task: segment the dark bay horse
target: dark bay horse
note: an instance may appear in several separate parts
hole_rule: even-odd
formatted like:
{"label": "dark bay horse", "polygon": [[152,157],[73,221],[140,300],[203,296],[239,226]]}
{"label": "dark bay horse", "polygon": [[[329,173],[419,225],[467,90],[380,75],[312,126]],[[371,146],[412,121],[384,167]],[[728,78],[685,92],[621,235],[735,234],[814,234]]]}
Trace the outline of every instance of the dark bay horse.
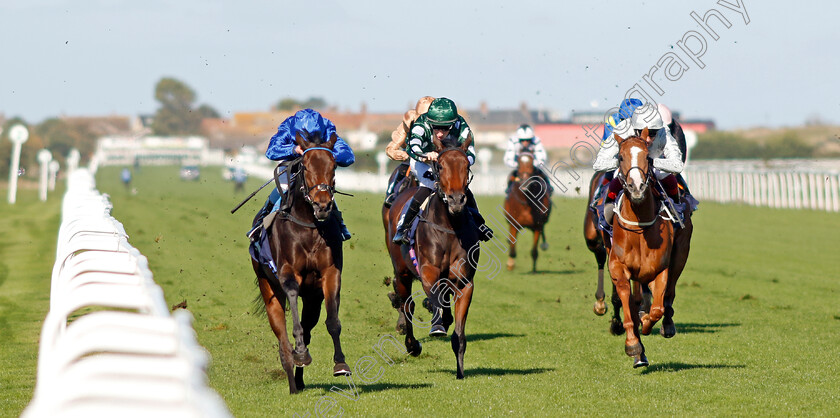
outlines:
{"label": "dark bay horse", "polygon": [[[654,196],[653,168],[648,157],[647,139],[649,134],[646,129],[641,132],[641,137],[633,136],[623,140],[615,134],[615,138],[619,143],[619,177],[624,189],[624,195],[618,198],[612,222],[613,228],[613,240],[604,240],[608,253],[609,270],[614,285],[621,301],[624,318],[623,325],[626,332],[625,351],[628,356],[634,357],[634,367],[648,366],[648,362],[639,336],[640,326],[642,335],[649,335],[655,322],[664,319],[660,333],[668,339],[677,333],[672,318],[676,284],[688,258],[688,243],[693,228],[688,215],[678,240],[672,222],[660,216],[662,205]],[[653,295],[653,301],[649,312],[640,317],[639,308],[639,297],[631,297],[631,280],[650,287]]]}
{"label": "dark bay horse", "polygon": [[[459,147],[444,148],[440,142],[435,140],[436,149],[439,154],[437,162],[431,163],[437,179],[437,189],[430,197],[417,228],[415,238],[416,246],[412,249],[392,242],[401,210],[411,199],[417,188],[408,189],[398,196],[389,213],[386,237],[386,243],[394,269],[394,286],[396,293],[393,303],[400,316],[400,322],[404,324],[406,349],[411,355],[418,356],[423,349],[414,335],[415,318],[414,313],[416,295],[412,294],[412,282],[418,277],[434,311],[443,310],[443,327],[448,327],[453,321],[450,309],[454,302],[454,328],[451,338],[451,345],[457,361],[457,379],[464,378],[463,359],[466,347],[465,324],[472,297],[475,270],[480,254],[476,229],[466,208],[466,189],[469,182],[469,163],[466,152],[471,142],[471,137]],[[412,261],[411,254],[414,250],[417,268]]]}
{"label": "dark bay horse", "polygon": [[[326,326],[334,345],[334,376],[351,375],[340,345],[341,324],[338,317],[343,259],[341,234],[326,234],[318,224],[332,220],[336,163],[332,151],[337,138],[335,134],[324,144],[317,136],[306,141],[298,132],[296,143],[304,150],[300,165],[301,169],[290,184],[288,192],[292,200],[291,209],[288,214],[278,213],[268,230],[271,253],[276,264],[276,276],[253,261],[254,267],[271,328],[279,341],[281,362],[288,379],[290,394],[304,389],[303,367],[312,362],[307,346],[310,342],[311,331],[319,319],[322,302],[326,302]],[[294,350],[290,343],[287,331],[285,307],[287,303],[293,324]],[[298,297],[302,298],[302,309],[298,304]]]}
{"label": "dark bay horse", "polygon": [[544,227],[548,220],[551,209],[551,202],[549,194],[549,186],[543,178],[535,174],[534,155],[529,152],[521,152],[518,157],[518,175],[514,180],[504,201],[505,217],[508,223],[511,237],[510,243],[509,258],[506,265],[509,271],[514,269],[515,265],[517,233],[523,227],[530,229],[533,233],[533,241],[531,250],[532,266],[532,272],[536,272],[536,264],[538,256],[538,244],[541,236],[543,240],[542,249],[548,249],[545,240]]}
{"label": "dark bay horse", "polygon": [[[394,170],[389,178],[388,183],[390,185],[396,181],[401,182],[392,186],[397,190],[393,191],[398,195],[403,191],[410,188],[415,187],[418,185],[417,181],[410,172],[410,166],[408,162],[403,162]],[[391,205],[386,200],[383,204],[381,216],[387,240],[389,216]],[[403,180],[395,180],[397,177],[402,177]]]}

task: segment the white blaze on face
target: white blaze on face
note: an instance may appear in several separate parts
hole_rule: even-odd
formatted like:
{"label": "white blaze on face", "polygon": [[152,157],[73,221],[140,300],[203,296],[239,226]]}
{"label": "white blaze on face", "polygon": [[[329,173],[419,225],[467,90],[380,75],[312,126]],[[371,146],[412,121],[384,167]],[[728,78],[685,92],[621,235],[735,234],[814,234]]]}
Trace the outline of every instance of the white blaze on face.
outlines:
{"label": "white blaze on face", "polygon": [[521,161],[524,163],[528,163],[531,159],[528,155],[524,155],[521,157]]}
{"label": "white blaze on face", "polygon": [[[639,167],[639,156],[643,149],[634,145],[631,149],[631,167],[635,168]],[[632,179],[634,184],[640,187],[644,181],[641,176],[641,170],[631,170],[628,174],[629,179]]]}

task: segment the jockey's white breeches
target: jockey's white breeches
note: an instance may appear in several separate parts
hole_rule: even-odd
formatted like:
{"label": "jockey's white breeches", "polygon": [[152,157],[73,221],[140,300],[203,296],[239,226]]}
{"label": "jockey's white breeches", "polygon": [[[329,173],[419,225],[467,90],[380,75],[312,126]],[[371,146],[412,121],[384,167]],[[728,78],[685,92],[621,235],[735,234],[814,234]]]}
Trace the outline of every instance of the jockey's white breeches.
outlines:
{"label": "jockey's white breeches", "polygon": [[423,162],[418,161],[412,158],[410,161],[410,167],[411,171],[415,176],[422,187],[426,187],[431,189],[435,189],[435,184],[431,170],[431,167],[427,164]]}

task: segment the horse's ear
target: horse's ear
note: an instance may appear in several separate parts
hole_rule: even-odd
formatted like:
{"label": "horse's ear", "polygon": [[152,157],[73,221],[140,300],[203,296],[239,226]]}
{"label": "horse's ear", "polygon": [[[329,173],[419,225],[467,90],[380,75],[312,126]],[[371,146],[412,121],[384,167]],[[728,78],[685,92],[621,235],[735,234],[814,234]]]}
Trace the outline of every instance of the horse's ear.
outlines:
{"label": "horse's ear", "polygon": [[329,141],[323,144],[324,147],[329,149],[333,149],[335,144],[336,143],[338,138],[336,133],[334,131],[330,136]]}
{"label": "horse's ear", "polygon": [[295,141],[297,145],[301,147],[302,150],[305,150],[309,145],[302,133],[299,131],[297,131]]}
{"label": "horse's ear", "polygon": [[432,141],[435,148],[435,151],[438,152],[442,151],[444,147],[443,146],[442,142],[435,137],[433,133],[432,137]]}
{"label": "horse's ear", "polygon": [[641,138],[646,140],[647,139],[649,138],[649,132],[647,127],[646,127],[642,130],[641,134]]}
{"label": "horse's ear", "polygon": [[624,140],[616,133],[613,134],[613,135],[616,142],[620,144]]}
{"label": "horse's ear", "polygon": [[471,131],[462,145],[461,144],[461,149],[465,152],[467,152],[468,148],[472,145],[473,140],[473,136]]}

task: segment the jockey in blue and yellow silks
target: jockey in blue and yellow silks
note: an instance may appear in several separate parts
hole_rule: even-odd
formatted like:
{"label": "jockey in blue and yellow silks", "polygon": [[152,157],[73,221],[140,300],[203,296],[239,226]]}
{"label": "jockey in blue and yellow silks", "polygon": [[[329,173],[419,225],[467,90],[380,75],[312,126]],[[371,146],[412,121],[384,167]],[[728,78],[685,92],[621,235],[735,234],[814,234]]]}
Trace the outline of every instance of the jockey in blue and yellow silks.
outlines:
{"label": "jockey in blue and yellow silks", "polygon": [[[329,140],[332,134],[336,133],[336,127],[330,120],[325,118],[318,112],[312,109],[302,109],[282,122],[279,126],[276,133],[272,136],[265,154],[267,158],[276,161],[284,161],[294,159],[302,156],[303,152],[295,141],[297,133],[301,132],[305,137],[314,136],[320,136],[324,141]],[[333,153],[337,166],[346,167],[354,163],[355,159],[353,151],[342,138],[338,137],[333,148]],[[279,176],[278,182],[283,190],[279,192],[275,187],[265,204],[269,208],[276,203],[280,197],[282,192],[286,192],[289,180],[285,172]],[[336,214],[341,224],[341,232],[345,240],[349,239],[351,235],[344,224],[341,213],[335,205]]]}

